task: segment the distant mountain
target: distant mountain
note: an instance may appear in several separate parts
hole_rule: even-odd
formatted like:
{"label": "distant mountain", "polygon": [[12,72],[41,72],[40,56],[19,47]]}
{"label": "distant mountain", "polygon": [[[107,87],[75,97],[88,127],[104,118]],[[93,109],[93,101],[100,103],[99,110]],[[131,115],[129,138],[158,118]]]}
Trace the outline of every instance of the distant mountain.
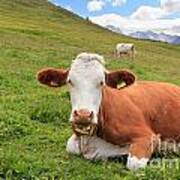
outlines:
{"label": "distant mountain", "polygon": [[119,33],[122,34],[122,33],[121,29],[112,25],[108,25],[105,27],[113,32]]}
{"label": "distant mountain", "polygon": [[136,31],[138,32],[130,33],[129,36],[140,39],[147,39],[151,40],[158,41],[166,42],[172,44],[180,44],[180,36],[173,35],[169,35],[164,33],[156,33],[152,31],[144,31],[146,32],[140,31]]}
{"label": "distant mountain", "polygon": [[[164,33],[158,33],[151,31],[138,31],[131,33],[120,31],[122,30],[118,27],[116,27],[112,25],[107,25],[106,28],[112,31],[120,34],[124,34],[124,35],[139,39],[144,39],[158,41],[166,42],[172,44],[180,44],[180,36],[175,35],[171,35]],[[177,30],[179,33],[180,26],[174,26],[173,28]]]}

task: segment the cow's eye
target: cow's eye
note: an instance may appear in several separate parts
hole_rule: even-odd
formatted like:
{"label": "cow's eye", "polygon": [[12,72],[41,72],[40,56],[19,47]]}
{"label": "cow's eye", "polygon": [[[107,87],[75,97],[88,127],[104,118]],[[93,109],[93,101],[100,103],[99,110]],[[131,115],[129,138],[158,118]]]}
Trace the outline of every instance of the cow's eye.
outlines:
{"label": "cow's eye", "polygon": [[102,80],[100,83],[100,86],[103,86],[104,84]]}
{"label": "cow's eye", "polygon": [[72,81],[71,80],[70,78],[67,82],[69,83],[67,84],[73,85]]}

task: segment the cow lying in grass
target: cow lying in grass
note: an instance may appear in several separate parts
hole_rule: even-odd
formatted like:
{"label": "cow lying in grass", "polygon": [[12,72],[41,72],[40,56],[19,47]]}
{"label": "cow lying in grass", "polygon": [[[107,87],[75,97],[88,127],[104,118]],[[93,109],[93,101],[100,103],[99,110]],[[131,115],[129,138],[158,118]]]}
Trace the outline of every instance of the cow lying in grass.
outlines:
{"label": "cow lying in grass", "polygon": [[[142,82],[139,81],[135,82],[135,77],[131,72],[125,71],[121,71],[107,72],[103,65],[103,57],[95,54],[82,53],[74,60],[69,70],[50,68],[44,69],[38,72],[37,79],[43,84],[54,87],[59,87],[63,85],[68,84],[70,91],[72,110],[70,120],[72,123],[74,133],[67,143],[67,151],[76,154],[81,154],[88,159],[104,159],[108,157],[128,154],[127,165],[128,169],[138,169],[146,166],[156,148],[159,141],[159,136],[163,140],[171,138],[178,141],[180,133],[180,87],[166,83],[150,82],[146,81]],[[116,87],[119,80],[125,81],[126,85],[125,87],[118,89]]]}

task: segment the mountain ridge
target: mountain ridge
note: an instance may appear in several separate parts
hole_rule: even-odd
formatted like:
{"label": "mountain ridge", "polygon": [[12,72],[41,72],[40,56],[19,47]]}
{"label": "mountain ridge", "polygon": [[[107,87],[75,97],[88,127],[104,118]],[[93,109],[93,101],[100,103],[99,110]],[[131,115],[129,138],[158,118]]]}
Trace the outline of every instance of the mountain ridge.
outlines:
{"label": "mountain ridge", "polygon": [[120,33],[118,34],[124,35],[138,39],[150,40],[157,41],[166,42],[172,44],[179,45],[180,43],[180,36],[176,35],[172,35],[164,33],[163,32],[159,33],[149,30],[150,31],[137,31],[129,33],[126,32],[121,30],[119,27],[117,27],[110,25],[108,25],[105,27],[113,32]]}
{"label": "mountain ridge", "polygon": [[164,33],[156,33],[152,31],[136,31],[138,32],[130,33],[129,36],[140,39],[144,39],[158,41],[166,42],[172,44],[178,44],[176,45],[180,44],[180,36],[175,35],[171,35]]}

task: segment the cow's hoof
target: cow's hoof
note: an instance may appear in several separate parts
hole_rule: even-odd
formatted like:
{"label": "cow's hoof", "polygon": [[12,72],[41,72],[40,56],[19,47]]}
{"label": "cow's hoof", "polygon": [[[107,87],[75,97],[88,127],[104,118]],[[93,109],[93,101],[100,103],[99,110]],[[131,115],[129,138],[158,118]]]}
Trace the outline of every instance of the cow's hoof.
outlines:
{"label": "cow's hoof", "polygon": [[81,152],[80,153],[79,141],[80,141],[78,137],[74,134],[68,139],[68,140],[66,148],[66,150],[68,153],[75,154],[79,155]]}
{"label": "cow's hoof", "polygon": [[129,155],[127,161],[127,168],[131,170],[135,170],[146,167],[147,164],[149,160],[148,158],[143,158],[139,159],[135,156],[133,156]]}

